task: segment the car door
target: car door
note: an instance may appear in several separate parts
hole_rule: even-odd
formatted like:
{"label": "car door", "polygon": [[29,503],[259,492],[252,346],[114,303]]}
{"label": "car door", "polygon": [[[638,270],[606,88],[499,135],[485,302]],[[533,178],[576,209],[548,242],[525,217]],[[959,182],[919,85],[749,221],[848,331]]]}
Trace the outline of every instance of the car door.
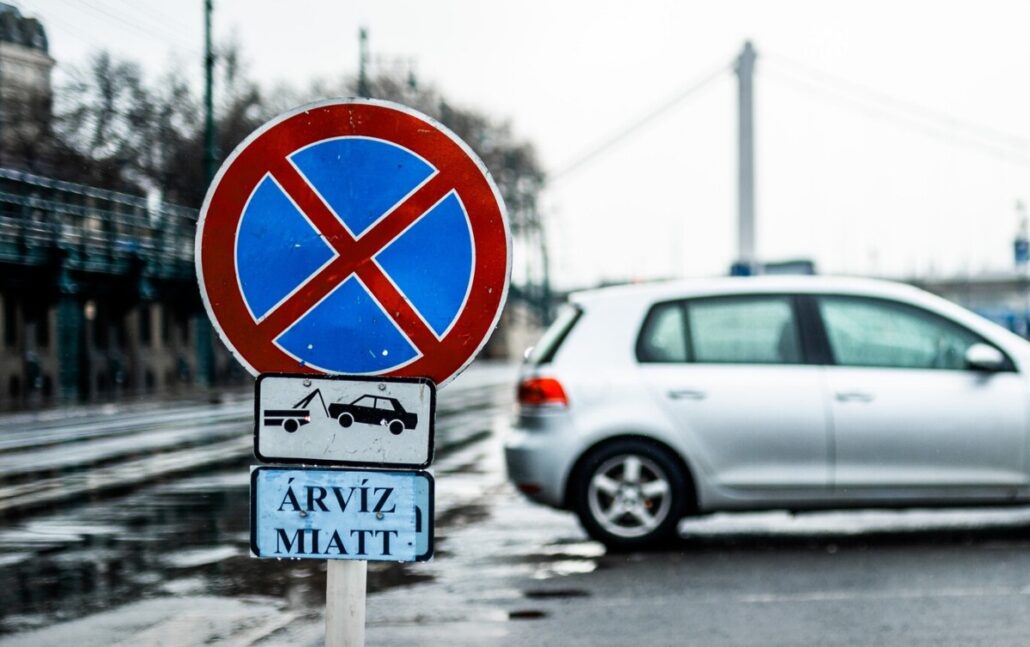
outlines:
{"label": "car door", "polygon": [[668,414],[697,453],[694,457],[718,485],[731,489],[760,491],[767,495],[779,490],[826,490],[829,485],[829,449],[825,392],[821,367],[807,363],[795,297],[787,295],[747,295],[693,299],[654,305],[643,327],[636,351],[645,380],[659,406]]}
{"label": "car door", "polygon": [[843,493],[861,497],[871,488],[914,488],[917,492],[929,488],[977,487],[1003,492],[1027,482],[1025,465],[1027,410],[1026,385],[1012,364],[998,373],[968,370],[964,353],[973,344],[986,342],[981,336],[934,312],[898,301],[856,296],[818,296],[818,306],[833,360],[827,371],[834,436],[834,485]]}

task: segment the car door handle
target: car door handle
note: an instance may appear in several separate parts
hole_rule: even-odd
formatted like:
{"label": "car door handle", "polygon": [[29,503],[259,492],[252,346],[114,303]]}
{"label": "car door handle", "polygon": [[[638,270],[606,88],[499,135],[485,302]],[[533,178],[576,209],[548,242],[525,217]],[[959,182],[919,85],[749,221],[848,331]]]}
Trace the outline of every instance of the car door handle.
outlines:
{"label": "car door handle", "polygon": [[672,390],[668,392],[668,397],[677,400],[703,400],[706,396],[706,392],[696,389],[680,389],[678,390]]}
{"label": "car door handle", "polygon": [[838,392],[836,395],[836,399],[841,402],[851,402],[866,403],[871,402],[874,398],[874,396],[868,393],[860,392]]}

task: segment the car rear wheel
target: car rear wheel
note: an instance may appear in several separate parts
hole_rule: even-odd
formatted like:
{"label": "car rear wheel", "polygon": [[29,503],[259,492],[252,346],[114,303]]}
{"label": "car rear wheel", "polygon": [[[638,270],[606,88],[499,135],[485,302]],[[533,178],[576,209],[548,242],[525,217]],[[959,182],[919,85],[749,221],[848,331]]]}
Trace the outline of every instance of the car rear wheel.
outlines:
{"label": "car rear wheel", "polygon": [[403,423],[399,420],[394,420],[389,423],[388,428],[390,432],[394,435],[399,435],[403,432],[404,428]]}
{"label": "car rear wheel", "polygon": [[686,478],[677,462],[661,447],[639,440],[623,440],[606,445],[591,453],[584,461],[576,485],[576,511],[584,528],[591,537],[614,549],[650,548],[665,545],[676,537],[677,524],[685,514],[689,491]]}
{"label": "car rear wheel", "polygon": [[345,412],[340,414],[338,421],[339,425],[344,428],[348,428],[353,424],[354,420],[353,416],[349,413]]}

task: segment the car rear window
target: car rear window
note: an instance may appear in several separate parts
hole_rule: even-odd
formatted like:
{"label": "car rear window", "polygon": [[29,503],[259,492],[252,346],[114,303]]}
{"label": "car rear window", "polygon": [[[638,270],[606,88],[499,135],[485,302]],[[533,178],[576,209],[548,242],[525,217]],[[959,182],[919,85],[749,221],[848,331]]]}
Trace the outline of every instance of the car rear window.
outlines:
{"label": "car rear window", "polygon": [[660,303],[649,312],[638,341],[637,351],[638,359],[643,362],[666,363],[680,363],[688,361],[686,326],[682,302]]}
{"label": "car rear window", "polygon": [[555,320],[545,332],[537,344],[527,351],[526,363],[532,365],[538,365],[550,363],[582,314],[582,309],[572,304],[566,304],[559,312]]}

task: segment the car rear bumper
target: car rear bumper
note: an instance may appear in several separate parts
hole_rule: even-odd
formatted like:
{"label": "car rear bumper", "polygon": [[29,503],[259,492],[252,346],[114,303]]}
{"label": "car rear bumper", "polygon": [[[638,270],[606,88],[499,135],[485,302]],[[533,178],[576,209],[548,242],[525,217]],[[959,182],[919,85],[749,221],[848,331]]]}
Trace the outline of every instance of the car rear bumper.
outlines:
{"label": "car rear bumper", "polygon": [[565,503],[565,485],[567,476],[575,457],[575,449],[568,444],[569,433],[561,433],[569,424],[568,416],[560,414],[539,416],[520,416],[505,440],[505,456],[509,480],[525,495],[532,500],[557,508],[563,508]]}

